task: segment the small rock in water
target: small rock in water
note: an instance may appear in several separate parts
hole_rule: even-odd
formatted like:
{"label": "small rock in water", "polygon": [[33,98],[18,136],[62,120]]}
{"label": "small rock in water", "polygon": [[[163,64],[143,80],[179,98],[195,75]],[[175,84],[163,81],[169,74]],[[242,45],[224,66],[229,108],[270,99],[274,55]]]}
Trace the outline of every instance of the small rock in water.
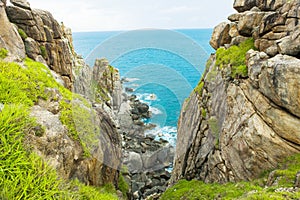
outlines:
{"label": "small rock in water", "polygon": [[161,133],[159,133],[158,136],[161,137],[164,135]]}
{"label": "small rock in water", "polygon": [[127,88],[126,86],[125,91],[128,92],[134,92],[134,89],[132,88]]}

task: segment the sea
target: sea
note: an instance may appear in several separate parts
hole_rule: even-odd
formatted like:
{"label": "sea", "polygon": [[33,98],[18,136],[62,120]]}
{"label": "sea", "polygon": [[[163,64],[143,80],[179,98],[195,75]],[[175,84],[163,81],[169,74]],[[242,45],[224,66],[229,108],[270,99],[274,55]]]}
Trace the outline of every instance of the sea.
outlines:
{"label": "sea", "polygon": [[124,81],[124,89],[133,90],[129,95],[134,94],[141,101],[149,104],[152,117],[143,122],[150,123],[156,124],[156,128],[145,133],[155,135],[157,139],[161,138],[169,141],[171,145],[176,146],[177,124],[183,102],[188,98],[193,89],[198,83],[205,68],[205,64],[209,56],[214,50],[210,47],[209,42],[212,33],[212,29],[185,29],[175,30],[153,29],[141,29],[143,30],[121,31],[91,32],[77,32],[73,33],[74,47],[77,53],[81,55],[90,66],[92,67],[96,58],[107,58],[112,66],[119,69],[120,74]]}

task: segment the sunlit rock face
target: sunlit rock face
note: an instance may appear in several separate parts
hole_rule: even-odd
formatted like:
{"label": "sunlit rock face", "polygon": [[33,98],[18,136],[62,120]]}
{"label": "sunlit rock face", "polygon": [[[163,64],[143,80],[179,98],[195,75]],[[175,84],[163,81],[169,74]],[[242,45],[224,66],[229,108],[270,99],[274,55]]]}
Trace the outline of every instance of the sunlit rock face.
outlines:
{"label": "sunlit rock face", "polygon": [[195,90],[183,106],[178,124],[178,134],[175,161],[172,177],[172,184],[181,178],[190,179],[196,178],[208,182],[218,182],[222,183],[230,181],[251,180],[260,175],[262,171],[276,167],[278,162],[290,155],[300,152],[300,132],[299,128],[300,122],[300,92],[298,88],[300,75],[300,63],[299,56],[300,51],[299,32],[299,9],[300,3],[296,1],[246,1],[235,0],[234,7],[238,12],[228,17],[231,22],[225,22],[217,26],[214,30],[210,44],[216,49],[223,47],[227,48],[241,43],[249,38],[253,38],[256,49],[247,52],[245,63],[248,73],[246,77],[228,77],[228,69],[231,69],[231,64],[225,67],[216,66],[216,55],[212,55],[207,64],[207,68],[203,76],[200,90]]}

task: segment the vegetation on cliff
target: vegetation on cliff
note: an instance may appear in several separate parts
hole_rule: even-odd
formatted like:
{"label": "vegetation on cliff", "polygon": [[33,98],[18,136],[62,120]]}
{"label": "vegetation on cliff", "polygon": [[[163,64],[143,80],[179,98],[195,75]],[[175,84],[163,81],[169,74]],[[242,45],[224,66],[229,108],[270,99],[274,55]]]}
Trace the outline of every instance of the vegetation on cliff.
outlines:
{"label": "vegetation on cliff", "polygon": [[251,49],[255,49],[254,45],[254,41],[253,38],[249,38],[237,46],[236,45],[232,46],[227,49],[223,48],[219,48],[216,52],[216,66],[219,66],[221,70],[230,66],[231,72],[230,74],[232,78],[246,78],[248,75],[248,70],[246,64],[246,53]]}
{"label": "vegetation on cliff", "polygon": [[[117,198],[113,189],[107,191],[107,187],[103,188],[96,188],[83,185],[77,181],[67,182],[59,179],[56,171],[49,166],[37,155],[31,152],[31,147],[26,145],[26,134],[34,134],[38,136],[43,136],[43,127],[37,124],[34,119],[29,116],[30,107],[36,104],[40,99],[47,100],[49,97],[49,93],[45,92],[47,88],[56,88],[62,95],[61,108],[64,112],[65,107],[71,106],[70,101],[75,97],[84,101],[79,95],[75,95],[55,81],[51,74],[50,70],[42,64],[28,59],[22,64],[4,62],[0,60],[0,155],[0,199],[95,199],[108,200]],[[74,139],[79,140],[88,153],[88,151],[84,145],[92,139],[88,137],[86,141],[82,141],[80,137],[78,139],[74,129],[70,136]],[[1,51],[1,58],[5,58],[8,52],[3,49]],[[86,115],[80,115],[82,122],[88,121]],[[86,124],[85,128],[93,128],[90,124]],[[72,126],[66,123],[70,130]],[[72,116],[67,115],[72,119]]]}
{"label": "vegetation on cliff", "polygon": [[214,183],[208,184],[201,181],[194,180],[190,181],[185,180],[181,180],[176,184],[170,188],[162,195],[161,200],[168,200],[170,199],[175,200],[184,199],[188,200],[205,199],[235,199],[252,200],[256,199],[265,200],[275,200],[296,199],[300,199],[300,191],[294,188],[295,184],[299,184],[299,178],[300,154],[287,158],[284,162],[279,165],[278,169],[274,170],[270,173],[264,173],[261,178],[250,182],[227,183],[225,184]]}
{"label": "vegetation on cliff", "polygon": [[8,53],[8,51],[6,49],[2,48],[0,50],[0,59],[3,59],[7,57]]}

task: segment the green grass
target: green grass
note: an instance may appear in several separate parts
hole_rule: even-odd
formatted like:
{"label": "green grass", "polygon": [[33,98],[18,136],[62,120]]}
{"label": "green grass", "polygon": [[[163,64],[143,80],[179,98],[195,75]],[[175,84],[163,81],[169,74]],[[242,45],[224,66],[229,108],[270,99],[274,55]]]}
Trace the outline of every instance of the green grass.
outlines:
{"label": "green grass", "polygon": [[34,120],[29,118],[26,107],[21,105],[14,104],[10,105],[6,105],[0,114],[0,182],[0,195],[1,199],[47,199],[62,198],[66,191],[60,188],[62,183],[58,179],[55,171],[46,165],[39,157],[34,154],[27,152],[22,143],[24,137],[24,133],[29,131],[34,125]]}
{"label": "green grass", "polygon": [[200,81],[194,90],[195,92],[201,96],[202,94],[202,90],[204,86],[204,81]]}
{"label": "green grass", "polygon": [[27,37],[28,37],[24,30],[19,28],[18,31],[19,34],[24,41]]}
{"label": "green grass", "polygon": [[6,48],[1,48],[0,51],[0,59],[2,59],[6,58],[8,54],[8,50],[4,49]]}
{"label": "green grass", "polygon": [[122,193],[124,198],[128,197],[127,196],[128,191],[129,193],[129,186],[124,177],[124,174],[128,174],[128,168],[125,166],[123,166],[121,170],[119,175],[118,186],[119,189]]}
{"label": "green grass", "polygon": [[171,199],[174,200],[180,199],[191,200],[204,200],[221,198],[222,199],[233,199],[239,197],[243,195],[245,191],[248,191],[260,189],[259,186],[255,186],[245,182],[236,184],[232,183],[224,184],[225,185],[217,184],[206,184],[203,182],[194,180],[190,181],[184,180],[180,180],[176,185],[170,188],[162,195],[161,200],[167,200]]}
{"label": "green grass", "polygon": [[[91,125],[91,115],[89,111],[90,106],[86,100],[79,95],[74,94],[55,81],[51,74],[50,70],[42,64],[28,59],[27,58],[22,66],[18,64],[0,61],[0,103],[5,106],[0,112],[0,199],[8,200],[13,199],[28,199],[32,200],[55,199],[95,199],[104,200],[117,199],[115,190],[108,192],[107,187],[101,188],[96,188],[79,184],[68,183],[62,180],[59,180],[55,170],[50,167],[36,155],[30,152],[30,148],[23,146],[24,135],[33,133],[41,137],[44,133],[44,128],[40,127],[36,132],[38,125],[34,119],[30,118],[28,112],[31,106],[35,105],[40,99],[46,100],[50,98],[50,94],[46,93],[44,89],[51,88],[56,88],[62,96],[60,103],[61,112],[66,114],[71,120],[76,121],[76,125],[72,127],[65,121],[71,138],[75,139],[79,139],[85,150],[85,153],[89,153],[89,148],[93,147],[96,140],[94,134],[79,135],[85,133],[99,133],[97,127]],[[74,106],[73,101],[82,102]]]}
{"label": "green grass", "polygon": [[56,82],[54,78],[53,78],[49,69],[41,63],[35,62],[28,58],[26,58],[23,66],[15,63],[11,63],[0,61],[0,103],[6,104],[13,103],[17,103],[21,102],[27,106],[31,106],[37,103],[39,99],[45,99],[45,100],[49,98],[49,94],[45,93],[45,88],[54,88],[58,89],[65,99],[71,100],[73,95],[72,93],[61,85]]}
{"label": "green grass", "polygon": [[180,180],[177,184],[170,188],[162,195],[161,200],[169,200],[167,199],[177,200],[186,199],[184,200],[218,199],[227,200],[231,199],[248,200],[277,200],[296,199],[300,199],[300,191],[296,192],[279,192],[275,189],[282,188],[290,188],[294,186],[296,175],[300,170],[300,154],[297,154],[288,158],[280,164],[275,172],[275,176],[274,178],[279,180],[276,186],[265,187],[266,181],[268,178],[269,173],[264,173],[264,176],[258,179],[254,180],[250,182],[244,182],[221,184],[215,183],[207,184],[201,181],[194,180],[190,181],[184,180]]}
{"label": "green grass", "polygon": [[118,200],[118,198],[116,194],[116,191],[112,185],[108,184],[102,187],[97,187],[87,186],[81,183],[77,180],[76,180],[71,181],[71,182],[69,190],[74,191],[75,191],[76,196],[77,197],[73,199],[92,200]]}
{"label": "green grass", "polygon": [[73,181],[69,183],[59,180],[55,170],[51,168],[36,155],[34,153],[30,153],[23,145],[23,141],[25,133],[30,131],[35,125],[34,120],[29,117],[25,106],[13,104],[15,105],[5,105],[4,109],[0,112],[0,194],[0,199],[8,200],[13,199],[43,200],[46,199],[64,199],[103,200],[114,200],[118,199],[112,186],[106,186],[101,188],[97,188],[83,185],[77,181]]}
{"label": "green grass", "polygon": [[254,45],[254,41],[253,38],[248,39],[237,46],[232,46],[227,49],[223,48],[219,48],[216,53],[216,67],[217,65],[221,69],[229,67],[231,68],[231,77],[234,78],[245,78],[249,75],[248,74],[246,63],[246,55],[247,51],[251,49],[255,49]]}
{"label": "green grass", "polygon": [[62,109],[60,117],[61,122],[66,125],[69,131],[69,135],[80,142],[83,148],[85,157],[90,157],[90,152],[97,146],[98,136],[100,133],[99,127],[95,124],[95,120],[97,116],[95,112],[91,110],[91,106],[87,107],[83,106],[81,102],[77,100],[78,101],[72,101],[71,103],[67,101],[61,101],[60,104],[61,109]]}

